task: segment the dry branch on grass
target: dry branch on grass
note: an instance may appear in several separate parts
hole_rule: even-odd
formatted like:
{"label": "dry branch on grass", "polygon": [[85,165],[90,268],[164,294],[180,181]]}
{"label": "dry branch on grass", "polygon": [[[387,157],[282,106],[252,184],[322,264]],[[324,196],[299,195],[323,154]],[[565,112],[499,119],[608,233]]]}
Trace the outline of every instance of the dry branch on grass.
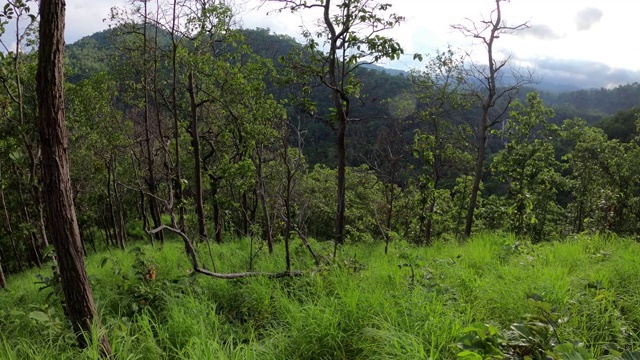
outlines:
{"label": "dry branch on grass", "polygon": [[212,272],[199,266],[195,249],[189,237],[183,232],[178,229],[166,225],[162,225],[152,230],[144,230],[149,235],[153,235],[163,230],[166,230],[174,233],[178,235],[183,239],[187,253],[190,259],[194,272],[220,279],[224,279],[228,280],[252,277],[258,277],[279,278],[299,276],[305,274],[301,271],[288,271],[276,273],[258,272],[223,273]]}

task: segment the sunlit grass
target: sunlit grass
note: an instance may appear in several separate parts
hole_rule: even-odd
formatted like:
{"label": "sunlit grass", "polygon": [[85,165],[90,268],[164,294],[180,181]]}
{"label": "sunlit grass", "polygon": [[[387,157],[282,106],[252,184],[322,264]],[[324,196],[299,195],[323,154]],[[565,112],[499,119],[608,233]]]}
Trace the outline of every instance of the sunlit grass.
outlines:
{"label": "sunlit grass", "polygon": [[[437,243],[429,248],[417,248],[401,242],[393,244],[385,257],[382,244],[354,244],[342,248],[334,264],[300,277],[280,279],[256,278],[228,281],[192,274],[181,242],[170,238],[163,247],[141,243],[129,245],[128,253],[116,250],[89,255],[87,265],[104,328],[119,359],[443,359],[456,357],[455,340],[465,326],[476,321],[493,323],[504,328],[534,310],[526,299],[529,295],[538,294],[557,307],[567,320],[558,330],[562,340],[582,342],[596,356],[604,355],[607,344],[615,343],[624,348],[639,348],[640,318],[640,246],[632,240],[602,237],[581,237],[555,243],[532,245],[505,234],[482,234],[465,243]],[[48,304],[45,298],[50,290],[38,291],[35,275],[50,276],[50,269],[35,270],[9,277],[9,292],[0,295],[0,359],[98,359],[97,330],[87,336],[93,345],[85,351],[76,350],[61,309],[53,297]],[[249,264],[249,239],[214,246],[217,270],[223,272],[247,271]],[[253,260],[254,270],[274,272],[284,270],[283,245],[277,244],[275,254],[269,255],[264,247]],[[313,270],[313,260],[297,242],[293,247],[295,269]],[[140,274],[146,266],[156,268],[156,280],[146,282]],[[32,318],[30,312],[52,310],[50,322]],[[312,243],[326,257],[331,253],[331,243]],[[206,258],[203,244],[200,250],[202,260]]]}

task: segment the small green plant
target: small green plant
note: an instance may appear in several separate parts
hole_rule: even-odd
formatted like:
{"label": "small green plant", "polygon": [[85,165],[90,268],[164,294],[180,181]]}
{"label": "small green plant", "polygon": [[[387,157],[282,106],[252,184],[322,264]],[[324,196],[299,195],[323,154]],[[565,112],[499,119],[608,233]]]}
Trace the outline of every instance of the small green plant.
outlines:
{"label": "small green plant", "polygon": [[463,350],[457,354],[459,359],[466,359],[470,360],[481,359],[503,359],[505,355],[502,350],[506,345],[506,339],[499,328],[494,325],[480,322],[476,322],[466,327],[462,331],[462,335],[458,337],[456,345]]}
{"label": "small green plant", "polygon": [[417,256],[415,251],[413,251],[407,243],[402,242],[398,242],[398,255],[397,255],[401,262],[397,265],[400,269],[407,267],[411,269],[411,274],[409,280],[410,285],[412,286],[415,284],[416,276],[416,268],[422,267],[422,264]]}
{"label": "small green plant", "polygon": [[50,276],[44,276],[41,274],[36,274],[35,277],[38,280],[33,283],[41,286],[37,289],[41,292],[48,292],[45,298],[45,302],[51,305],[57,302],[58,303],[62,300],[62,289],[60,283],[59,274],[55,271],[55,267],[52,267],[54,273]]}
{"label": "small green plant", "polygon": [[524,316],[521,322],[515,323],[510,326],[510,330],[507,334],[509,350],[508,352],[514,355],[521,356],[529,356],[535,359],[544,359],[560,341],[557,330],[558,326],[565,321],[557,311],[556,307],[550,303],[544,301],[541,295],[534,294],[529,296],[528,301],[537,310],[538,314],[528,314]]}
{"label": "small green plant", "polygon": [[457,344],[463,351],[457,354],[458,358],[465,359],[530,359],[535,360],[558,359],[577,360],[594,358],[578,343],[568,342],[560,344],[560,338],[557,331],[559,326],[566,321],[552,304],[547,302],[538,293],[528,296],[529,303],[537,310],[537,314],[526,314],[521,321],[512,324],[508,330],[504,331],[493,325],[481,323],[475,323],[463,329],[462,334],[458,339]]}
{"label": "small green plant", "polygon": [[32,310],[27,315],[35,327],[38,328],[41,334],[50,339],[63,339],[66,343],[70,344],[74,343],[75,339],[70,333],[66,331],[67,327],[66,321],[63,321],[64,316],[58,313],[55,307],[46,304],[41,306],[35,305],[31,305]]}

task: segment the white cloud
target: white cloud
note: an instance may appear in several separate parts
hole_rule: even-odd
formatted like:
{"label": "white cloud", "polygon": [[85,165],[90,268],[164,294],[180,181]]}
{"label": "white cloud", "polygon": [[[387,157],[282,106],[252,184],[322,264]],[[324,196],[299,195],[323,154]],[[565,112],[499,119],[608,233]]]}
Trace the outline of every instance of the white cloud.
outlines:
{"label": "white cloud", "polygon": [[[640,43],[623,40],[632,32],[630,28],[640,10],[640,2],[625,0],[520,0],[501,3],[504,17],[510,25],[528,21],[534,26],[520,36],[505,36],[498,40],[498,50],[504,54],[516,53],[521,60],[543,58],[594,62],[605,64],[613,69],[640,70],[640,62],[636,59],[640,51]],[[383,0],[393,4],[392,11],[406,17],[406,22],[388,33],[399,41],[407,53],[431,53],[438,49],[444,49],[449,45],[468,48],[470,41],[451,29],[450,24],[465,22],[465,18],[478,20],[487,15],[495,4],[495,0]],[[300,26],[303,22],[309,24],[318,16],[318,12],[295,14],[288,12],[266,14],[268,10],[274,10],[278,4],[270,3],[260,7],[262,0],[235,0],[242,4],[240,14],[243,26],[247,28],[262,27],[300,39]],[[108,17],[110,7],[126,5],[131,0],[67,0],[66,40],[70,43],[109,26],[102,20]],[[416,65],[408,55],[393,64],[404,69]],[[476,53],[482,54],[482,50],[477,48]]]}
{"label": "white cloud", "polygon": [[585,31],[590,29],[602,19],[603,13],[601,9],[590,7],[582,10],[577,13],[576,18],[576,26],[578,31]]}

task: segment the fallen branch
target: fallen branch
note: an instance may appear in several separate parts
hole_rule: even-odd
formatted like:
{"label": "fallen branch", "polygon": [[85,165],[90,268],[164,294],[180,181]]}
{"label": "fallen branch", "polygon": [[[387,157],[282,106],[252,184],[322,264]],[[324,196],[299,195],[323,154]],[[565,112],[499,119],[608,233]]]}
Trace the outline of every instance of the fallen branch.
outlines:
{"label": "fallen branch", "polygon": [[[291,222],[290,224],[307,249],[314,259],[316,266],[320,266],[321,264],[319,257],[313,250],[306,236],[299,228],[295,223]],[[320,255],[326,263],[330,263],[330,261],[325,257],[321,255]],[[283,213],[282,218],[284,221],[288,221],[285,215]]]}
{"label": "fallen branch", "polygon": [[276,273],[254,272],[230,273],[219,273],[211,272],[205,269],[196,269],[195,271],[202,274],[213,277],[221,279],[236,279],[252,277],[258,277],[279,278],[299,276],[305,274],[301,271],[293,271],[287,272],[287,271]]}
{"label": "fallen branch", "polygon": [[153,235],[163,230],[167,230],[176,234],[182,238],[184,242],[185,248],[190,259],[194,272],[215,278],[228,280],[252,277],[258,277],[279,278],[299,276],[305,274],[301,271],[288,271],[277,273],[255,272],[227,273],[222,273],[212,272],[199,266],[195,249],[189,237],[183,232],[178,229],[166,225],[162,225],[157,228],[146,231],[148,235]]}

